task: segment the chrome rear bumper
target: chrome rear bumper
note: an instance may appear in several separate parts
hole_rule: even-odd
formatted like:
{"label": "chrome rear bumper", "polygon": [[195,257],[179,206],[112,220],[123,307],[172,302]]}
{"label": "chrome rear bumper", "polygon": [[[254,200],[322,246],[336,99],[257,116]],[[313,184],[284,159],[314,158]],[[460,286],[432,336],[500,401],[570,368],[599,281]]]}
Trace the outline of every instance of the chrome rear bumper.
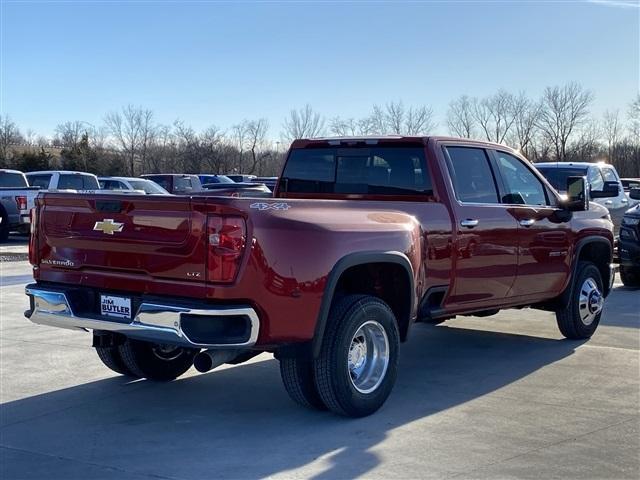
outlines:
{"label": "chrome rear bumper", "polygon": [[[25,314],[33,323],[75,330],[96,330],[120,333],[128,337],[157,343],[172,344],[198,348],[229,348],[253,346],[257,341],[260,323],[255,310],[247,306],[218,306],[210,308],[192,308],[173,305],[153,303],[142,303],[131,321],[119,321],[103,317],[91,318],[75,314],[67,297],[63,292],[28,286],[24,292],[33,299],[32,309]],[[192,317],[216,317],[237,318],[243,321],[248,318],[250,327],[248,337],[245,341],[232,343],[201,343],[190,339],[183,329],[183,314]]]}

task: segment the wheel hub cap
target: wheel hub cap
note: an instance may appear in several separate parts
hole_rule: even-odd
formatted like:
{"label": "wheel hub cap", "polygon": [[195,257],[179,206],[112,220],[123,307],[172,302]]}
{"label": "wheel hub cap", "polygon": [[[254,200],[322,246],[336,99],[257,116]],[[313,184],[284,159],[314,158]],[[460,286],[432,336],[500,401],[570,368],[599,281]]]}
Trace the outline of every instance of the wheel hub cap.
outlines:
{"label": "wheel hub cap", "polygon": [[586,325],[590,325],[596,318],[598,314],[602,311],[604,304],[604,299],[599,289],[597,284],[593,278],[587,278],[581,287],[579,299],[579,310],[581,321]]}
{"label": "wheel hub cap", "polygon": [[349,348],[347,362],[348,374],[355,389],[361,393],[370,393],[377,389],[384,379],[389,362],[389,344],[387,335],[381,324],[375,321],[366,321],[356,332],[352,338]]}

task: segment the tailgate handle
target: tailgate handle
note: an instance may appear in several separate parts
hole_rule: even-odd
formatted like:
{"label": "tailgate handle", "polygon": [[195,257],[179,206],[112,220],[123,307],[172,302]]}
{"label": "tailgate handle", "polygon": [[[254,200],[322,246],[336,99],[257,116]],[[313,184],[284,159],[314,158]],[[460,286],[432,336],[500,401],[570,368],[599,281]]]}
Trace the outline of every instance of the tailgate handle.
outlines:
{"label": "tailgate handle", "polygon": [[117,213],[121,212],[123,207],[121,201],[111,200],[96,200],[95,205],[96,211],[103,212],[113,213]]}

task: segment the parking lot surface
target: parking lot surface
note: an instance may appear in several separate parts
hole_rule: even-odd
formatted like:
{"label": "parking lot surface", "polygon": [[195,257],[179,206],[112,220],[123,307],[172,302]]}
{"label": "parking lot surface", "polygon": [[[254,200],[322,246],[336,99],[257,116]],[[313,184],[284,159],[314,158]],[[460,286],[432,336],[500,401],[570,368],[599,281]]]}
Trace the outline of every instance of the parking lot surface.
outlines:
{"label": "parking lot surface", "polygon": [[104,367],[93,351],[89,334],[33,325],[21,315],[27,306],[23,288],[30,278],[30,266],[24,261],[0,262],[0,478],[128,479],[275,478],[511,478],[640,478],[640,293],[616,283],[597,333],[589,342],[562,340],[553,314],[528,309],[504,311],[489,318],[460,317],[438,326],[416,324],[408,343],[402,345],[398,381],[387,403],[373,416],[356,420],[300,408],[291,401],[281,385],[277,361],[265,353],[239,366],[225,366],[203,375],[193,369],[175,382],[162,384],[120,377]]}

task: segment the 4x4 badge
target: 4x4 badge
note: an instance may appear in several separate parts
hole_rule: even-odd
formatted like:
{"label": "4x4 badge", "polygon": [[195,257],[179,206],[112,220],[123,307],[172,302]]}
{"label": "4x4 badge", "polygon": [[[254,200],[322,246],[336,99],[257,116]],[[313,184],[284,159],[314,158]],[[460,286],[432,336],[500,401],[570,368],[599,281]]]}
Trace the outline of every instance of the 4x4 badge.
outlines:
{"label": "4x4 badge", "polygon": [[100,231],[106,234],[111,235],[117,232],[122,232],[124,225],[123,223],[116,222],[112,219],[104,219],[103,221],[99,221],[95,223],[93,230],[96,231]]}

